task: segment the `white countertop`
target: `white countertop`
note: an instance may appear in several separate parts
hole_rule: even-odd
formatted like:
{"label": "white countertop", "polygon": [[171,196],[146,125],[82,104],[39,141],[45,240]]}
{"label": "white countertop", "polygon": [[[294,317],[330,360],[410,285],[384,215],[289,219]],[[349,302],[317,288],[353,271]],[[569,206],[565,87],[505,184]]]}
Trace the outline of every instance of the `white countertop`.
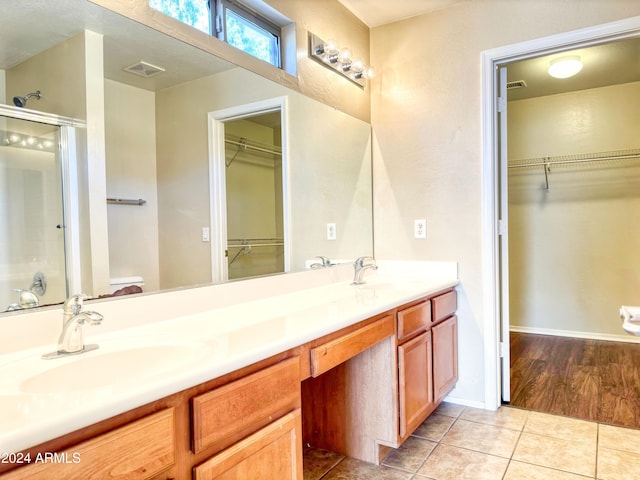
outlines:
{"label": "white countertop", "polygon": [[[0,355],[0,452],[15,452],[38,444],[236,370],[424,296],[458,285],[456,263],[440,262],[439,268],[425,269],[426,262],[380,262],[379,272],[366,273],[366,285],[354,286],[343,280],[309,288],[302,282],[302,289],[158,321],[152,321],[95,335],[101,327],[85,327],[85,343],[98,343],[98,350],[60,359],[42,360],[41,355],[55,349],[55,344],[41,345]],[[147,308],[151,310],[163,294],[147,296]],[[215,286],[200,295],[216,294]],[[251,288],[257,284],[247,281],[244,287]],[[102,312],[98,303],[90,308]],[[115,308],[104,303],[105,310]]]}

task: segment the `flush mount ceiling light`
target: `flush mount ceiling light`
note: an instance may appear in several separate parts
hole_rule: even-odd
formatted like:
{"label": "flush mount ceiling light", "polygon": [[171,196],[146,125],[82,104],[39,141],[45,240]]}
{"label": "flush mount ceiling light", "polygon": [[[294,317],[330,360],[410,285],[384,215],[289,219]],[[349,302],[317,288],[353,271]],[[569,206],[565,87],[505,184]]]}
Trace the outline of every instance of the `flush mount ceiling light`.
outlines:
{"label": "flush mount ceiling light", "polygon": [[551,61],[548,71],[549,75],[556,78],[568,78],[574,76],[582,69],[583,65],[579,56],[564,56]]}
{"label": "flush mount ceiling light", "polygon": [[323,40],[309,32],[309,56],[320,63],[340,74],[363,88],[366,84],[366,79],[374,76],[374,68],[365,66],[363,59],[354,58],[352,51],[348,48],[340,48],[337,41],[333,40]]}

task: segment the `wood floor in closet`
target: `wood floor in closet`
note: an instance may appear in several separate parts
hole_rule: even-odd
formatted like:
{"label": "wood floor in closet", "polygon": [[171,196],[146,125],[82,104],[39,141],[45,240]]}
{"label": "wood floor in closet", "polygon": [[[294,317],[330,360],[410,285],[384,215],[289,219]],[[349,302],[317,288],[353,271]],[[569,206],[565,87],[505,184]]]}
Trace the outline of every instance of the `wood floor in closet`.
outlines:
{"label": "wood floor in closet", "polygon": [[640,344],[604,341],[510,332],[511,360],[511,406],[616,425],[640,428]]}

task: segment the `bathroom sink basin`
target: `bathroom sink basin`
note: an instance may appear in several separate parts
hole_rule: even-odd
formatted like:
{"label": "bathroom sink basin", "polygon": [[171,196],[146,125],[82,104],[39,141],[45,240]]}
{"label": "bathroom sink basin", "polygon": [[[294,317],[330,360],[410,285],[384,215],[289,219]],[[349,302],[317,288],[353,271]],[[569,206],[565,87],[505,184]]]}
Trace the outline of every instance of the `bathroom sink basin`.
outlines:
{"label": "bathroom sink basin", "polygon": [[41,362],[51,362],[51,367],[33,374],[21,382],[19,391],[29,394],[40,394],[81,391],[104,387],[135,385],[146,380],[169,374],[198,361],[206,351],[206,347],[196,342],[179,344],[170,343],[135,346],[119,349],[101,349],[63,359],[62,365],[55,365],[59,360],[41,360]]}

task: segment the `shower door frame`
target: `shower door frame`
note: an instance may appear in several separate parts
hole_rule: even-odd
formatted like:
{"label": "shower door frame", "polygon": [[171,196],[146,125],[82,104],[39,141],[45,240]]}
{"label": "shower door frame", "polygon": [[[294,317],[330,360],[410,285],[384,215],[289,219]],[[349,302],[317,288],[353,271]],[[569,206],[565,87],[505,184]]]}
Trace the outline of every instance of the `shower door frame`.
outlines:
{"label": "shower door frame", "polygon": [[50,125],[59,127],[59,140],[57,153],[60,157],[62,184],[63,225],[65,268],[65,273],[67,292],[81,292],[81,265],[79,199],[78,161],[76,142],[76,128],[86,128],[86,123],[82,121],[68,117],[6,105],[0,105],[0,116],[20,120]]}

